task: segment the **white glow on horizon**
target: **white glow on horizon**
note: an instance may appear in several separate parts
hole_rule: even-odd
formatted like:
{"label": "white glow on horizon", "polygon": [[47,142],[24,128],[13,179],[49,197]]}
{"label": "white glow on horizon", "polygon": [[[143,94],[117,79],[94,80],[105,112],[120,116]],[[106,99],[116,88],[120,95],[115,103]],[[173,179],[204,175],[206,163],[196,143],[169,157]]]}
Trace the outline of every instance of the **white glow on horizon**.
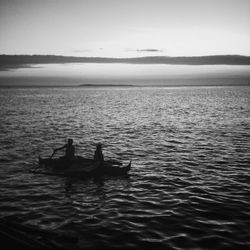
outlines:
{"label": "white glow on horizon", "polygon": [[56,77],[94,79],[99,79],[103,78],[108,79],[122,79],[126,78],[139,79],[180,78],[195,78],[218,77],[245,76],[250,77],[250,66],[241,66],[219,65],[176,65],[154,64],[130,64],[110,63],[112,64],[104,63],[75,63],[69,64],[46,64],[36,65],[30,68],[21,68],[8,71],[0,71],[0,77],[36,77],[40,78],[47,77]]}

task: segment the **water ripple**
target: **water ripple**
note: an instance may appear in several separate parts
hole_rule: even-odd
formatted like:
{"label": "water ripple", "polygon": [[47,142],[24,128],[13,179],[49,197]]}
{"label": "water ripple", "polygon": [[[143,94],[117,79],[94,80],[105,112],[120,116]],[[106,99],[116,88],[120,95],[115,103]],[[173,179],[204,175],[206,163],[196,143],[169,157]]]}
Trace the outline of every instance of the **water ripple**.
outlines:
{"label": "water ripple", "polygon": [[[250,151],[249,134],[250,124],[249,87],[143,88],[34,88],[0,89],[0,140],[2,149],[0,153],[0,186],[1,190],[0,201],[1,216],[19,215],[28,223],[65,232],[75,232],[80,237],[76,249],[108,248],[161,249],[237,249],[250,247],[250,234],[248,229],[250,222],[250,203],[249,199],[250,187]],[[133,165],[130,175],[126,178],[105,178],[101,180],[66,178],[33,174],[28,171],[36,168],[38,155],[49,156],[53,149],[64,143],[69,136],[75,139],[77,154],[92,157],[96,142],[103,142],[105,157],[125,161],[133,160]]]}

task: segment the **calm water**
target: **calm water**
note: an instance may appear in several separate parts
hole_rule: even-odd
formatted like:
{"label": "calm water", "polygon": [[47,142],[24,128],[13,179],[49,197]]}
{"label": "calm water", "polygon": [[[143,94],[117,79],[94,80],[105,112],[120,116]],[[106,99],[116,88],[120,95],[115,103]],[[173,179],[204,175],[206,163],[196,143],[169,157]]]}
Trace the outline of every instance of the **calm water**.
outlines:
{"label": "calm water", "polygon": [[[0,141],[1,145],[0,158],[0,206],[1,216],[16,214],[22,216],[27,222],[43,228],[75,233],[79,238],[78,248],[108,247],[113,248],[133,247],[137,249],[151,248],[190,249],[238,249],[242,247],[250,247],[250,122],[250,87],[202,87],[158,88],[137,88],[26,88],[0,89]],[[68,137],[75,139],[78,155],[92,156],[96,142],[104,143],[104,157],[122,160],[126,163],[132,158],[133,166],[129,178],[106,178],[102,181],[74,179],[34,174],[28,171],[36,168],[38,155],[49,156],[54,148],[63,145]]]}

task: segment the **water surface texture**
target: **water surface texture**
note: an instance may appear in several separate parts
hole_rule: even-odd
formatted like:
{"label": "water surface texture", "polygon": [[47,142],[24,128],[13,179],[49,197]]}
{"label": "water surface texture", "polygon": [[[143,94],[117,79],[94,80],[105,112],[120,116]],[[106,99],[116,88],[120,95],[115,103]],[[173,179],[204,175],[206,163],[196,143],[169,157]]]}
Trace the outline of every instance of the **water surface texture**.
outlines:
{"label": "water surface texture", "polygon": [[[73,232],[80,238],[76,249],[86,249],[106,247],[113,248],[130,248],[143,249],[148,248],[163,249],[235,249],[250,247],[250,139],[250,87],[186,87],[172,88],[128,87],[76,88],[0,88],[0,141],[1,145],[0,158],[0,206],[1,216],[20,215],[26,222],[47,229],[55,229],[61,232]],[[104,157],[120,160],[127,164],[131,158],[133,166],[129,176],[125,178],[104,178],[101,182],[90,179],[74,179],[30,173],[29,171],[36,168],[38,155],[49,156],[55,148],[64,144],[69,137],[75,139],[77,154],[92,157],[96,143],[104,143]]]}

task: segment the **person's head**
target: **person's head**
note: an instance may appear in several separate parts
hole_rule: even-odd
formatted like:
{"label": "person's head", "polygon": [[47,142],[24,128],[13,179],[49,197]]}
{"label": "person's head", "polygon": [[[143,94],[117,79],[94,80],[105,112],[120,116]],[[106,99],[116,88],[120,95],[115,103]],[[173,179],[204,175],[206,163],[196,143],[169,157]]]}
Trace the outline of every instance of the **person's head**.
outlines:
{"label": "person's head", "polygon": [[73,144],[73,139],[68,139],[68,144],[71,145]]}
{"label": "person's head", "polygon": [[102,148],[102,144],[100,143],[98,143],[96,147],[97,150],[101,150]]}

